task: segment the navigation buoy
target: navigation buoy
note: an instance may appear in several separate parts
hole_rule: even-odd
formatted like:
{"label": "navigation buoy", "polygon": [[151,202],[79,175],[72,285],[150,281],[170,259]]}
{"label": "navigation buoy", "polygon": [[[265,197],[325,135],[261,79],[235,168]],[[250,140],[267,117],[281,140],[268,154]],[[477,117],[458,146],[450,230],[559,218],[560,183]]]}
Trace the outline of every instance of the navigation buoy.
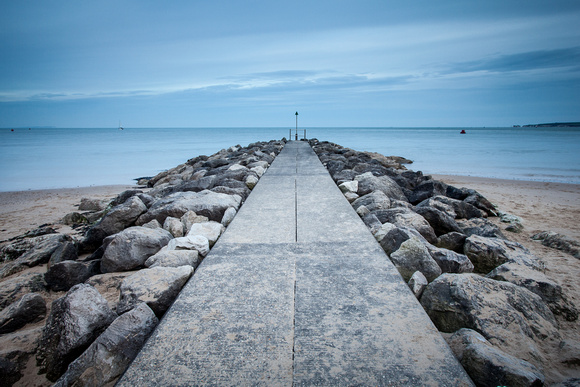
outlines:
{"label": "navigation buoy", "polygon": [[466,134],[466,131],[465,130],[461,130],[460,134]]}
{"label": "navigation buoy", "polygon": [[11,132],[14,132],[14,129],[11,129]]}

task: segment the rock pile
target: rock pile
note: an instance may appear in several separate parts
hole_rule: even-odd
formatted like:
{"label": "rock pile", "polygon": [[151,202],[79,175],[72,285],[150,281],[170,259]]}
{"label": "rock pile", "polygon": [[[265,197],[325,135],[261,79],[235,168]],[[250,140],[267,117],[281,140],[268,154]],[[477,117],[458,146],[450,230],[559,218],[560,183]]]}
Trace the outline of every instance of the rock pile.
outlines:
{"label": "rock pile", "polygon": [[[84,228],[84,233],[71,236],[57,233],[48,226],[15,240],[0,249],[0,368],[1,385],[11,385],[20,379],[34,355],[41,372],[58,386],[111,384],[122,374],[194,271],[223,232],[253,188],[283,147],[283,141],[251,143],[248,147],[234,146],[210,156],[198,156],[172,169],[138,183],[149,186],[149,190],[131,190],[123,192],[109,203],[88,199],[82,199],[78,212],[67,215],[63,222]],[[28,342],[26,347],[17,343]],[[55,299],[51,304],[45,301]],[[30,268],[40,268],[30,272]]]}
{"label": "rock pile", "polygon": [[[546,277],[542,262],[521,245],[508,240],[497,226],[487,218],[500,215],[495,206],[474,190],[454,187],[407,169],[408,160],[352,150],[338,145],[313,139],[309,142],[347,199],[368,227],[439,330],[450,335],[449,342],[456,356],[477,385],[544,385],[544,369],[560,355],[560,364],[570,361],[569,357],[561,358],[559,348],[564,344],[578,348],[580,343],[562,339],[558,329],[558,319],[573,321],[578,318],[578,311],[567,298],[560,286]],[[519,219],[506,218],[514,227],[513,232],[519,232]],[[574,361],[580,361],[580,353],[576,353]],[[540,236],[548,240],[551,236]]]}

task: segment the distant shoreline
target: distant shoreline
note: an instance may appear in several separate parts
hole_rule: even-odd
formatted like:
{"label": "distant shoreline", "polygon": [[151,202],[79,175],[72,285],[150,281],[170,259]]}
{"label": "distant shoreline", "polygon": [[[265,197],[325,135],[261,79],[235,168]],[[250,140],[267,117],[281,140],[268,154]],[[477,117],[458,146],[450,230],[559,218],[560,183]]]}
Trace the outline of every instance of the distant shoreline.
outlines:
{"label": "distant shoreline", "polygon": [[521,127],[580,127],[580,122],[567,122],[561,123],[555,122],[557,123],[550,123],[534,124],[530,124],[524,125]]}

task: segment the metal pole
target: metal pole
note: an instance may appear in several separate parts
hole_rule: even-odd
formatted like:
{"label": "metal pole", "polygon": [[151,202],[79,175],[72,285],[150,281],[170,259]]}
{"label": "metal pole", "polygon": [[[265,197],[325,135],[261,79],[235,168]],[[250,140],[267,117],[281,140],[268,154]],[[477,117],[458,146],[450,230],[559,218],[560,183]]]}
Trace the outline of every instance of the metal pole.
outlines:
{"label": "metal pole", "polygon": [[296,140],[298,140],[297,124],[298,117],[298,113],[297,110],[295,114],[296,118]]}

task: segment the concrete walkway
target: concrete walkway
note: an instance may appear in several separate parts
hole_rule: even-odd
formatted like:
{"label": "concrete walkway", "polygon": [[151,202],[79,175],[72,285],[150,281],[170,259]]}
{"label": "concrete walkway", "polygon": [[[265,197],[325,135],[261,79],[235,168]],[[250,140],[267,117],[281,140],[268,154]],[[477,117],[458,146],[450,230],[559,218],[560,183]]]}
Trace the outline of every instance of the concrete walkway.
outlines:
{"label": "concrete walkway", "polygon": [[263,385],[268,386],[317,385],[408,385],[459,386],[472,384],[444,341],[383,251],[337,187],[307,142],[289,142],[259,182],[227,230],[199,267],[120,382],[121,386]]}

